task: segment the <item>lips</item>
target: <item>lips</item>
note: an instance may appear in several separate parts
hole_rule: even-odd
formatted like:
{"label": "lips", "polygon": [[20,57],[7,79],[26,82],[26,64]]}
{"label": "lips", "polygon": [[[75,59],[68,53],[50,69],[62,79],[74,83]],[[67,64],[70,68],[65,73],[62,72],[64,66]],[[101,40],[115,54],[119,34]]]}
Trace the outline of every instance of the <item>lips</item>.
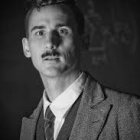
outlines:
{"label": "lips", "polygon": [[51,56],[47,56],[42,59],[45,60],[55,60],[55,61],[59,60],[59,57],[57,56],[52,56],[54,55]]}
{"label": "lips", "polygon": [[59,55],[60,57],[60,53],[55,50],[51,50],[53,51],[46,51],[46,52],[42,54],[42,59],[44,60],[48,60],[53,61],[51,60],[58,61],[60,59]]}
{"label": "lips", "polygon": [[57,55],[48,55],[44,57],[43,56],[43,60],[56,61],[57,61],[61,58]]}

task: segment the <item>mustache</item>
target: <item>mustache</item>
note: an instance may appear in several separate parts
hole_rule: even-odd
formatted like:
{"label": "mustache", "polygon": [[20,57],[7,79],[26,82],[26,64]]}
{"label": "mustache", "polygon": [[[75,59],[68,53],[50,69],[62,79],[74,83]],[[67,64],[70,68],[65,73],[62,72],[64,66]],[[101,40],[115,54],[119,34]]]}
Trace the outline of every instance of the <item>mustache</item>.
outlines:
{"label": "mustache", "polygon": [[44,58],[48,56],[60,56],[60,53],[58,51],[54,50],[50,51],[46,51],[46,52],[42,54],[42,58]]}

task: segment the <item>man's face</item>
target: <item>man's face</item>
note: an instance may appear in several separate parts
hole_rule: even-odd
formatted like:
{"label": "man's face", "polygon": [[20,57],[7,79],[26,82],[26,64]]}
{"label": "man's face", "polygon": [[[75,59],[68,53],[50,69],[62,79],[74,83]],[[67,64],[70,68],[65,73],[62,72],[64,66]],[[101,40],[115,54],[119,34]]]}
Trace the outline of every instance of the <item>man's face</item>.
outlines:
{"label": "man's face", "polygon": [[52,6],[46,6],[41,8],[40,10],[34,9],[31,14],[29,18],[28,30],[28,34],[29,34],[28,38],[23,38],[23,41],[22,39],[24,53],[26,57],[31,57],[33,63],[36,69],[43,75],[52,77],[53,76],[57,76],[66,73],[76,71],[79,61],[79,57],[80,39],[77,29],[77,24],[71,11],[68,7],[63,8],[59,6],[54,5]]}

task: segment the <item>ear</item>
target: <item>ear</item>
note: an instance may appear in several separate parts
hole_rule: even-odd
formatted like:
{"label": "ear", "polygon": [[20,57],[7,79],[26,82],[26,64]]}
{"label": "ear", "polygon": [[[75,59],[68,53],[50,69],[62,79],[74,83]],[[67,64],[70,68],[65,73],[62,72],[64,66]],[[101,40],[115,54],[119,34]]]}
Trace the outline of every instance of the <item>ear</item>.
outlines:
{"label": "ear", "polygon": [[27,38],[23,38],[22,40],[23,50],[24,54],[27,58],[31,57],[31,55],[29,47],[28,39]]}

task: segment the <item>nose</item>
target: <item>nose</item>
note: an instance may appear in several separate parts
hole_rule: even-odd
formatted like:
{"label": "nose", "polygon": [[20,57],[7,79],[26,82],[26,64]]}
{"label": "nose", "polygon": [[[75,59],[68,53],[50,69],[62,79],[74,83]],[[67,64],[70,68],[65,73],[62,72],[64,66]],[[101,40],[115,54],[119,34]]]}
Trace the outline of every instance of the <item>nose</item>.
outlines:
{"label": "nose", "polygon": [[55,49],[59,46],[61,42],[61,38],[59,34],[56,30],[54,30],[50,32],[47,38],[47,42],[46,47],[49,49]]}

